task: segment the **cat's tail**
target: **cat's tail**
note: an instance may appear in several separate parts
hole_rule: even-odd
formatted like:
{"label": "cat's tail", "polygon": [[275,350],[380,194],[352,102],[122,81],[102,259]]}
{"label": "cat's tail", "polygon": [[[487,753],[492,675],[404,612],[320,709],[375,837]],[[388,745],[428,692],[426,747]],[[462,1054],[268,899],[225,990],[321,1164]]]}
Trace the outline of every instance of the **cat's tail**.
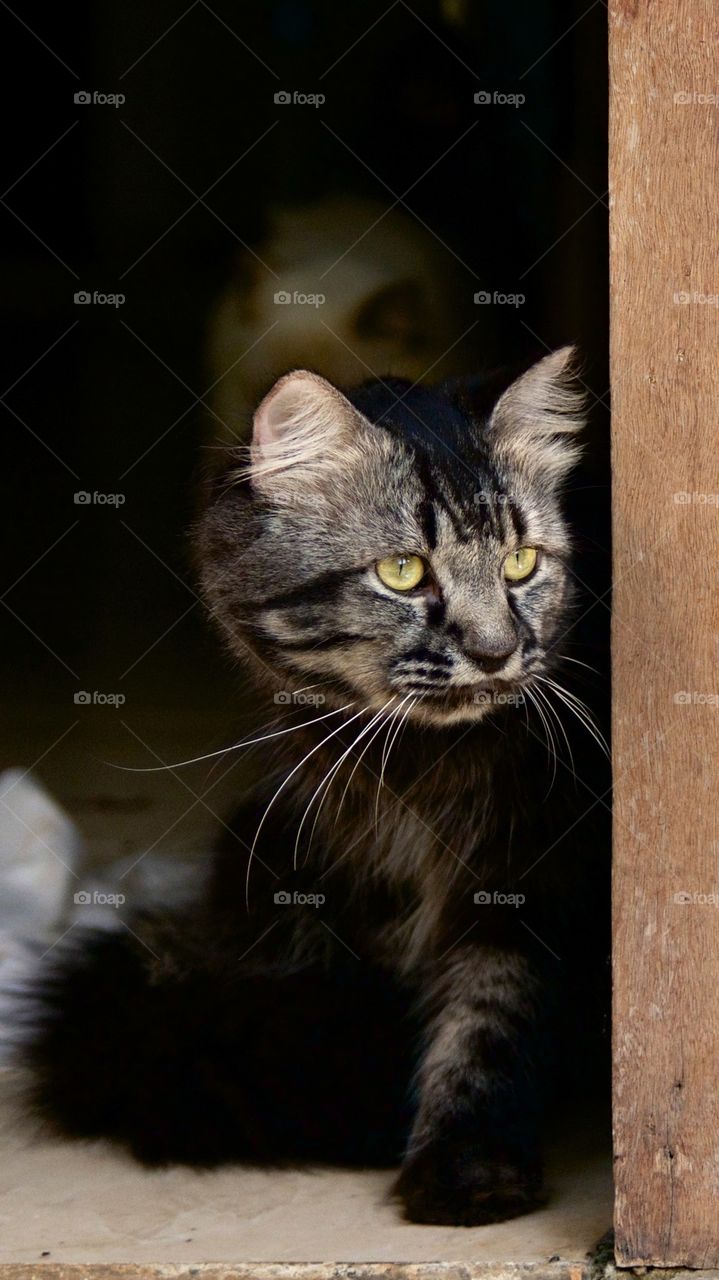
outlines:
{"label": "cat's tail", "polygon": [[64,1135],[87,1138],[107,1137],[122,1142],[144,1163],[186,1162],[207,1167],[228,1160],[276,1163],[293,1160],[379,1165],[399,1160],[410,1120],[409,1083],[412,1071],[412,1037],[405,996],[387,976],[350,957],[330,969],[309,966],[282,973],[230,964],[220,971],[203,964],[176,964],[171,954],[151,953],[129,932],[89,932],[43,972],[33,994],[33,1029],[22,1052],[31,1073],[30,1102],[34,1113]]}

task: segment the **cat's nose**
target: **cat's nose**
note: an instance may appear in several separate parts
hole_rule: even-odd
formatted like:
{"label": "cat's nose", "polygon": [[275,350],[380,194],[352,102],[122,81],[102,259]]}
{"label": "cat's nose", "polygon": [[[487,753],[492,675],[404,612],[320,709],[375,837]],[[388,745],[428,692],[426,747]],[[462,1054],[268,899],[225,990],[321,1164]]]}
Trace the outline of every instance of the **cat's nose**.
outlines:
{"label": "cat's nose", "polygon": [[516,650],[517,644],[515,639],[492,645],[488,644],[478,647],[464,650],[468,657],[480,667],[484,673],[491,674],[495,673],[501,669]]}

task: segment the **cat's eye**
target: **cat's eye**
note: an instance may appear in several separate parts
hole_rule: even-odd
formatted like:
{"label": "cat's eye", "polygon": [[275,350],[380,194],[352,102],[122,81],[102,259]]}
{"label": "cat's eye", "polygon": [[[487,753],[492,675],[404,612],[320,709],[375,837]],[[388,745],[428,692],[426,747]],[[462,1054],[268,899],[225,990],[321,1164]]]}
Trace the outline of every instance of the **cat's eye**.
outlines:
{"label": "cat's eye", "polygon": [[427,572],[428,566],[422,558],[416,555],[397,555],[384,558],[376,563],[376,572],[382,583],[395,591],[408,591],[419,585]]}
{"label": "cat's eye", "polygon": [[504,561],[503,570],[505,579],[511,582],[519,582],[529,577],[533,572],[536,566],[538,557],[537,550],[531,547],[523,547],[509,554]]}

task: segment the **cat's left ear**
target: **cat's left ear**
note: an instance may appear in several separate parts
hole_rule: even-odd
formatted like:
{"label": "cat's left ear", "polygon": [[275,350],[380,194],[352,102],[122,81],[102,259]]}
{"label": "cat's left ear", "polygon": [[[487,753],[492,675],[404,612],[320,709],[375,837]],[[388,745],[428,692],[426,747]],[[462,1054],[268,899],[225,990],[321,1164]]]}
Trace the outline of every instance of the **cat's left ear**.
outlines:
{"label": "cat's left ear", "polygon": [[265,397],[255,413],[249,465],[246,472],[255,487],[276,493],[291,484],[307,485],[324,479],[351,459],[363,429],[363,419],[347,398],[327,380],[307,370],[297,370],[280,378]]}
{"label": "cat's left ear", "polygon": [[575,347],[566,346],[540,360],[510,385],[499,398],[490,417],[489,430],[494,445],[509,463],[552,484],[558,485],[577,462],[582,448],[576,438],[584,425],[584,396],[577,383],[574,367]]}

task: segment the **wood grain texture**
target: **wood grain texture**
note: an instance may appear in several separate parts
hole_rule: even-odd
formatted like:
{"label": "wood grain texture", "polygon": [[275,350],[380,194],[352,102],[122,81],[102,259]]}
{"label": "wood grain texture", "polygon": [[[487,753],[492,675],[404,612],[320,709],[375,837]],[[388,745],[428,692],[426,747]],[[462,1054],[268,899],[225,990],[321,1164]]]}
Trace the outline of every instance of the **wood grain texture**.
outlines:
{"label": "wood grain texture", "polygon": [[[125,1264],[0,1264],[0,1280],[594,1280],[590,1262],[534,1264],[484,1264],[441,1262],[417,1263],[274,1263],[202,1264],[193,1266]],[[699,1280],[719,1280],[719,1276],[710,1276]],[[688,1275],[681,1280],[696,1280]]]}
{"label": "wood grain texture", "polygon": [[719,904],[719,458],[719,246],[719,186],[717,172],[719,125],[719,8],[714,0],[613,0],[610,4],[611,351],[613,395],[614,551],[615,938],[614,1077],[617,1259],[619,1263],[711,1267],[719,1265]]}

